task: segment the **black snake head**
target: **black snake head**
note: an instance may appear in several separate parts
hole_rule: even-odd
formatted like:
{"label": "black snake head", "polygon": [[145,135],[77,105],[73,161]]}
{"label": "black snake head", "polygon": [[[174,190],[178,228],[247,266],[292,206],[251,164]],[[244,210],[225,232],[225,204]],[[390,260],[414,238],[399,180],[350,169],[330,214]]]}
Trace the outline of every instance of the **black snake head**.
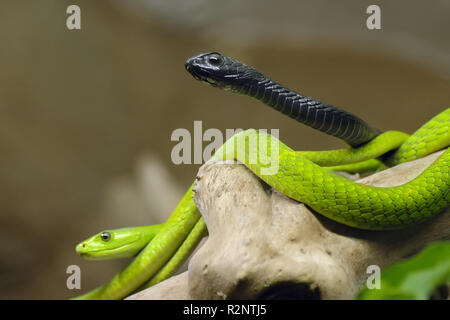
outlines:
{"label": "black snake head", "polygon": [[235,91],[239,92],[244,86],[250,86],[267,78],[264,75],[253,68],[246,65],[241,62],[216,52],[211,52],[207,53],[202,53],[188,59],[185,64],[186,70],[196,79],[216,87],[227,90]]}

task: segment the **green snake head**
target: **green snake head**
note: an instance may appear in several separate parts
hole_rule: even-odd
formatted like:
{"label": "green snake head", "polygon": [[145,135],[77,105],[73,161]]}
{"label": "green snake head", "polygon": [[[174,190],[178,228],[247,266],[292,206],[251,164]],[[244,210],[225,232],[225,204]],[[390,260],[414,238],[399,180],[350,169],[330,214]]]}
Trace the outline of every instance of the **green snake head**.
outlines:
{"label": "green snake head", "polygon": [[163,224],[157,225],[143,226],[106,230],[98,233],[79,243],[76,247],[76,252],[85,259],[94,260],[103,260],[133,257],[147,245],[162,228]]}
{"label": "green snake head", "polygon": [[261,81],[265,80],[266,76],[255,69],[239,61],[216,52],[211,52],[207,53],[202,53],[188,59],[185,64],[186,69],[194,78],[203,82],[222,89],[236,92],[240,92],[244,86],[256,85]]}

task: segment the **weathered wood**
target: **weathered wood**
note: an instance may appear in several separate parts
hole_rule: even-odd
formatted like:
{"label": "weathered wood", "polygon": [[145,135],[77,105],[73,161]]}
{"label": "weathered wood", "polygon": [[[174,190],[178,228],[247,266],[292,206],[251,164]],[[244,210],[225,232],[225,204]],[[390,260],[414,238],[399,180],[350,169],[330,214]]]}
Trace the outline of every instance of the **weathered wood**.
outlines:
{"label": "weathered wood", "polygon": [[[137,294],[133,299],[250,299],[262,297],[342,299],[351,299],[368,278],[367,267],[375,264],[381,268],[416,252],[432,241],[450,239],[450,209],[419,225],[400,230],[380,232],[359,230],[342,225],[311,211],[305,206],[269,188],[243,165],[209,162],[200,169],[195,190],[195,200],[208,226],[209,237],[192,258],[187,272]],[[438,157],[437,153],[422,159],[401,165],[359,180],[360,183],[381,186],[392,186],[402,184],[414,178]]]}

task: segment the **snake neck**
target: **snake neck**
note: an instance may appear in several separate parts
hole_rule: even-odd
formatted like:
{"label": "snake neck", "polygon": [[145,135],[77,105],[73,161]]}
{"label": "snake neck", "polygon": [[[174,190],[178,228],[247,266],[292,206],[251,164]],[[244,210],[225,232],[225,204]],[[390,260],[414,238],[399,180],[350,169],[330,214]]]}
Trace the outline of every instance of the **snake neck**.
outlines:
{"label": "snake neck", "polygon": [[295,120],[313,128],[346,141],[351,147],[356,147],[371,140],[379,134],[379,132],[357,117],[347,112],[309,97],[304,96],[283,86],[267,77],[259,81],[255,81],[236,88],[239,93],[245,94],[255,98]]}

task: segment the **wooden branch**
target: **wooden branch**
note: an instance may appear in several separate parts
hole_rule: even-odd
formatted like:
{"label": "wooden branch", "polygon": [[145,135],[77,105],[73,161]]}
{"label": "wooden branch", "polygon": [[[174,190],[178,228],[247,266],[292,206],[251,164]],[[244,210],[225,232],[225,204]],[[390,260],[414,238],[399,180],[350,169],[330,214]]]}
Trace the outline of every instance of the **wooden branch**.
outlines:
{"label": "wooden branch", "polygon": [[[195,189],[195,200],[208,226],[209,238],[191,259],[187,273],[169,279],[158,285],[134,295],[132,299],[219,299],[296,298],[352,299],[368,277],[367,268],[372,265],[382,268],[416,252],[431,242],[450,238],[450,213],[449,209],[424,223],[401,230],[379,232],[359,230],[342,225],[311,211],[303,205],[269,188],[243,165],[209,162],[200,168]],[[362,179],[357,182],[379,186],[392,186],[402,184],[414,178],[438,157],[440,152],[424,158],[404,164]]]}

